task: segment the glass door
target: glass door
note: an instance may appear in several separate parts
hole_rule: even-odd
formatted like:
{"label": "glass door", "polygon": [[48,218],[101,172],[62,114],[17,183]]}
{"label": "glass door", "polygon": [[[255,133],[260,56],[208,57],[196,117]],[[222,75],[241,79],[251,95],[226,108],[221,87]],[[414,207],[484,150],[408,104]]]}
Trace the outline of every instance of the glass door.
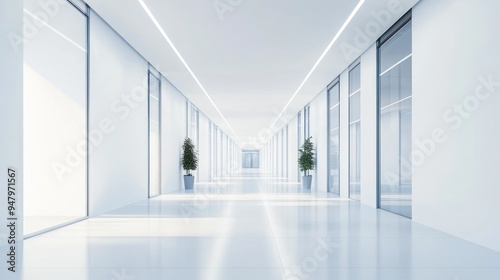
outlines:
{"label": "glass door", "polygon": [[243,160],[242,165],[244,169],[253,168],[259,168],[259,151],[253,150],[245,150],[242,152]]}

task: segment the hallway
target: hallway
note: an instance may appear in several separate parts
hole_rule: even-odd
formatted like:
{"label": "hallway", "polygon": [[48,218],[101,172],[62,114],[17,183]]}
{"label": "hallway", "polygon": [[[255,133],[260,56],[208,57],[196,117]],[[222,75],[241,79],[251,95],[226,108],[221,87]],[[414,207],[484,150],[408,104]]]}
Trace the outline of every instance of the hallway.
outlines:
{"label": "hallway", "polygon": [[206,279],[210,280],[339,279],[406,279],[447,280],[478,279],[500,279],[500,253],[473,244],[417,224],[406,218],[328,194],[300,190],[300,185],[257,173],[246,173],[213,183],[198,183],[195,190],[166,195],[132,205],[26,240],[24,247],[24,262],[23,279],[86,280]]}

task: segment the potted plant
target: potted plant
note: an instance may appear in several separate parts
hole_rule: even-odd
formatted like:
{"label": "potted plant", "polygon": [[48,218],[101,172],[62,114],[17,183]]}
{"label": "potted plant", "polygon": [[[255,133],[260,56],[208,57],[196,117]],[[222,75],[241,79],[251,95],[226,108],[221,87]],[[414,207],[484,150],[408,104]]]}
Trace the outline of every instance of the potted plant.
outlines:
{"label": "potted plant", "polygon": [[312,141],[311,142],[312,137],[305,140],[299,152],[298,164],[301,172],[304,172],[304,176],[302,178],[302,184],[303,188],[307,189],[311,188],[312,177],[309,173],[309,170],[314,170],[315,166],[315,160],[314,145]]}
{"label": "potted plant", "polygon": [[184,177],[185,189],[193,189],[195,177],[191,173],[192,170],[196,170],[198,165],[198,157],[196,149],[195,151],[195,146],[190,138],[186,138],[182,146],[183,151],[182,154],[182,166],[185,171],[186,169],[186,175]]}

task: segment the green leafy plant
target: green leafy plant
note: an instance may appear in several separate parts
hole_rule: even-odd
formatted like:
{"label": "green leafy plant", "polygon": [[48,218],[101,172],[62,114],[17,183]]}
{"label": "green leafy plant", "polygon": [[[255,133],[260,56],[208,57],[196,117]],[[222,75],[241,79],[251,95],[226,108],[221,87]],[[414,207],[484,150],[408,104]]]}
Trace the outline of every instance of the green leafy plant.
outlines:
{"label": "green leafy plant", "polygon": [[182,166],[185,171],[186,169],[186,175],[188,176],[192,176],[191,172],[192,170],[196,170],[198,166],[198,155],[196,149],[195,151],[195,146],[190,138],[186,138],[182,146],[183,151],[182,156]]}
{"label": "green leafy plant", "polygon": [[309,138],[305,140],[302,146],[299,150],[299,156],[298,161],[299,167],[301,172],[304,172],[304,176],[309,176],[309,170],[314,170],[315,166],[315,160],[314,145],[312,141],[312,137],[309,137]]}

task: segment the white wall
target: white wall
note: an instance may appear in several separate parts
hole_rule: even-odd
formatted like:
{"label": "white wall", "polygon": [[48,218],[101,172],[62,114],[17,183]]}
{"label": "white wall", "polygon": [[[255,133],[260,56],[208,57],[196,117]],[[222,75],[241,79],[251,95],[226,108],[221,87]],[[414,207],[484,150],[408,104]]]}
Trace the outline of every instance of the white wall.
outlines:
{"label": "white wall", "polygon": [[206,182],[210,180],[210,125],[209,120],[204,114],[200,113],[199,120],[199,148],[198,146],[199,154],[199,180],[201,182]]}
{"label": "white wall", "polygon": [[377,207],[377,168],[375,168],[377,165],[377,74],[377,49],[374,43],[361,57],[360,67],[361,79],[360,110],[361,127],[360,158],[361,186],[361,203],[374,207]]}
{"label": "white wall", "polygon": [[327,101],[327,91],[326,88],[310,102],[310,135],[313,137],[312,140],[315,145],[316,161],[316,167],[314,172],[312,172],[313,176],[312,188],[321,191],[327,191],[327,158],[326,156],[328,152],[327,145],[327,118],[328,114],[327,112],[328,108]]}
{"label": "white wall", "polygon": [[[12,167],[16,169],[18,179],[17,184],[17,216],[22,218],[23,200],[23,144],[23,59],[22,44],[17,47],[11,44],[10,40],[16,35],[18,39],[23,33],[23,1],[0,1],[0,11],[8,11],[8,13],[2,13],[0,20],[0,81],[2,85],[2,90],[0,106],[0,130],[2,134],[0,145],[0,179],[2,186],[0,193],[0,221],[4,224],[7,220],[7,187],[6,183],[8,178],[7,173],[8,168]],[[4,258],[7,253],[3,246],[7,244],[7,226],[0,226],[0,253]],[[22,219],[17,224],[17,242],[23,239]],[[6,263],[2,261],[1,269],[5,270]]]}
{"label": "white wall", "polygon": [[184,187],[183,177],[184,172],[181,165],[182,145],[184,140],[187,135],[186,126],[187,121],[186,106],[187,99],[168,81],[162,77],[162,173],[162,194],[180,190]]}
{"label": "white wall", "polygon": [[[94,13],[90,14],[90,102],[89,123],[91,132],[89,136],[91,140],[96,142],[89,155],[89,211],[91,216],[100,214],[148,198],[148,87],[147,83],[148,63],[139,55],[100,18]],[[102,137],[93,136],[92,130],[97,135]]]}
{"label": "white wall", "polygon": [[[414,153],[425,154],[423,162],[420,158],[414,157],[413,190],[413,219],[418,222],[499,251],[500,213],[498,178],[500,167],[500,132],[498,128],[498,108],[500,108],[500,53],[498,48],[500,40],[494,27],[500,26],[500,18],[497,14],[500,9],[500,2],[496,0],[486,0],[473,4],[467,0],[447,0],[437,1],[423,0],[413,9],[413,123]],[[462,116],[455,112],[454,106],[463,106]],[[418,142],[425,143],[425,148],[418,144]],[[444,136],[436,137],[440,133]],[[490,80],[495,82],[483,82]]]}

